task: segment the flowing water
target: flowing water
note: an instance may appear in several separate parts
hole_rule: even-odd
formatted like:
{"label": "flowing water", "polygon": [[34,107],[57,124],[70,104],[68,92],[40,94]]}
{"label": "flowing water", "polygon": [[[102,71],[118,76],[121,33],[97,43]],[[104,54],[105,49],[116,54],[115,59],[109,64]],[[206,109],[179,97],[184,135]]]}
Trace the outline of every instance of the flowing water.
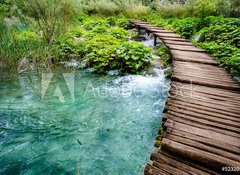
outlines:
{"label": "flowing water", "polygon": [[75,174],[73,175],[84,174],[94,175],[107,174],[127,174],[125,175],[143,174],[144,166],[148,161],[161,120],[161,113],[165,100],[169,82],[165,80],[162,70],[154,70],[158,73],[156,77],[136,75],[120,76],[102,76],[86,73],[82,71],[63,73],[67,71],[65,70],[53,74],[25,73],[10,77],[6,74],[1,74],[0,90],[0,174],[21,175],[51,174],[56,175]]}

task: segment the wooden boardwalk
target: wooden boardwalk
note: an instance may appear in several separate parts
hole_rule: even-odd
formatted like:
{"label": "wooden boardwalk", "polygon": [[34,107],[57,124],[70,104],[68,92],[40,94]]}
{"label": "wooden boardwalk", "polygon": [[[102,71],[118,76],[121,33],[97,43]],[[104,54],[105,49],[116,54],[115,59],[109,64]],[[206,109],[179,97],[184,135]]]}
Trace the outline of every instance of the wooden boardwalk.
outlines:
{"label": "wooden boardwalk", "polygon": [[172,55],[173,61],[173,70],[170,94],[165,107],[163,121],[163,132],[160,132],[156,139],[156,152],[151,154],[151,162],[145,166],[145,175],[181,175],[240,174],[240,86],[224,69],[219,67],[217,61],[213,60],[211,56],[202,49],[195,47],[192,43],[171,31],[137,20],[130,20],[139,30],[143,29],[152,34],[155,38],[159,38],[169,49]]}

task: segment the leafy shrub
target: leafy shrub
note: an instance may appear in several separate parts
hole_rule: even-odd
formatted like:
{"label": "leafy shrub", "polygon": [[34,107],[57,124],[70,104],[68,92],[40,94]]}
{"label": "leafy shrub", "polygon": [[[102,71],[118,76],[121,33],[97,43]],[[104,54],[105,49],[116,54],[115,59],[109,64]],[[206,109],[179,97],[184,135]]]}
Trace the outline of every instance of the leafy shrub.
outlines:
{"label": "leafy shrub", "polygon": [[205,1],[200,0],[196,0],[195,6],[194,9],[194,14],[199,17],[203,18],[207,16],[214,15],[216,15],[217,7],[216,1],[208,0],[203,0]]}
{"label": "leafy shrub", "polygon": [[161,58],[162,61],[163,59],[163,63],[165,67],[169,66],[171,62],[172,56],[171,58],[171,53],[169,51],[166,47],[167,46],[162,45],[161,44],[157,50],[157,56],[158,54]]}
{"label": "leafy shrub", "polygon": [[177,19],[172,22],[172,27],[173,25],[174,31],[175,31],[179,33],[184,36],[184,37],[189,38],[196,32],[199,31],[201,24],[201,20],[198,18],[185,18],[180,20],[178,19]]}
{"label": "leafy shrub", "polygon": [[70,38],[66,37],[62,37],[58,42],[57,45],[58,43],[58,49],[59,53],[62,58],[65,58],[69,56],[82,57],[84,55],[85,47],[85,42],[83,41]]}
{"label": "leafy shrub", "polygon": [[131,26],[130,23],[127,18],[123,17],[119,17],[121,18],[118,18],[116,22],[116,26],[126,29],[127,29]]}
{"label": "leafy shrub", "polygon": [[38,34],[30,30],[25,30],[21,31],[17,30],[13,32],[12,35],[14,39],[14,40],[27,41],[38,41],[40,38]]}
{"label": "leafy shrub", "polygon": [[74,28],[70,30],[67,34],[69,36],[78,37],[78,38],[83,36],[86,32],[84,30],[82,26],[74,26],[76,27],[72,27]]}
{"label": "leafy shrub", "polygon": [[0,12],[1,16],[5,17],[6,16],[10,16],[12,13],[11,8],[11,4],[10,0],[1,0],[0,5]]}
{"label": "leafy shrub", "polygon": [[237,48],[223,43],[218,44],[214,42],[208,42],[210,43],[204,42],[206,43],[198,43],[197,45],[202,48],[203,48],[208,52],[216,59],[222,64],[220,65],[226,68],[234,75],[240,76],[240,71],[239,67],[240,63],[240,49]]}
{"label": "leafy shrub", "polygon": [[106,35],[97,35],[87,42],[86,49],[86,55],[84,58],[84,60],[88,62],[89,66],[95,68],[99,73],[103,73],[108,70],[117,69],[118,67],[118,63],[115,59],[114,61],[115,55],[115,48],[119,46],[120,44],[119,39],[118,41],[115,37]]}
{"label": "leafy shrub", "polygon": [[125,40],[127,40],[130,36],[129,32],[122,28],[110,28],[109,30],[109,34],[113,36],[118,39]]}
{"label": "leafy shrub", "polygon": [[110,26],[105,20],[95,19],[90,19],[92,20],[89,19],[87,20],[85,20],[83,25],[86,30],[91,30],[96,27],[99,26],[103,26],[110,27]]}
{"label": "leafy shrub", "polygon": [[121,69],[122,69],[127,72],[136,73],[140,73],[138,72],[150,66],[151,63],[150,62],[152,58],[152,53],[151,49],[148,48],[143,45],[136,42],[125,42],[127,43],[123,43],[116,51],[117,54],[117,58],[121,64]]}
{"label": "leafy shrub", "polygon": [[113,16],[112,16],[110,17],[109,17],[106,19],[109,25],[111,26],[115,26],[117,21],[117,18]]}
{"label": "leafy shrub", "polygon": [[84,58],[85,61],[88,62],[89,66],[95,68],[99,73],[103,73],[109,70],[119,69],[125,72],[133,73],[137,73],[150,65],[150,60],[152,55],[151,50],[143,45],[136,42],[130,42],[132,43],[125,42],[123,43],[115,37],[107,35],[97,35],[87,42],[86,51],[86,55]]}
{"label": "leafy shrub", "polygon": [[240,48],[240,29],[239,27],[227,24],[222,24],[224,25],[211,25],[213,26],[203,28],[199,33],[201,34],[202,38],[203,41],[208,42],[215,41],[213,42],[219,43],[223,43],[232,45]]}

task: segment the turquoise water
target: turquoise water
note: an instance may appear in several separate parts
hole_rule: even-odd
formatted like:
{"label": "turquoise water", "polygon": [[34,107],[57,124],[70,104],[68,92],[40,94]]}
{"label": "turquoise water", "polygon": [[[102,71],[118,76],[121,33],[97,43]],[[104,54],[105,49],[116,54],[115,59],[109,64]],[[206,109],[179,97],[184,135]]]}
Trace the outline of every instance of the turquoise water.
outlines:
{"label": "turquoise water", "polygon": [[168,83],[164,78],[162,71],[157,70],[159,76],[153,77],[136,75],[122,76],[101,76],[78,71],[72,72],[65,77],[62,71],[53,74],[50,80],[46,78],[48,74],[32,73],[27,73],[9,77],[7,74],[1,74],[0,89],[0,174],[20,175],[36,175],[41,174],[63,175],[67,174],[72,175],[94,175],[107,174],[134,175],[143,174],[144,166],[148,162],[150,154],[153,150],[154,140],[161,122],[161,115],[168,87]]}

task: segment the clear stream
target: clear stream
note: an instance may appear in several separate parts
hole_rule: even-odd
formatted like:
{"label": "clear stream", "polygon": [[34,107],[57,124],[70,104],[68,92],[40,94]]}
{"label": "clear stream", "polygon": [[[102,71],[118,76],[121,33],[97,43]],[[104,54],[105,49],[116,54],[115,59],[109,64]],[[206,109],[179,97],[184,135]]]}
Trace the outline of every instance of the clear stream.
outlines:
{"label": "clear stream", "polygon": [[162,109],[166,99],[169,83],[164,77],[163,70],[155,69],[157,76],[128,75],[124,76],[102,76],[81,71],[70,71],[66,69],[61,69],[52,74],[38,73],[23,73],[15,76],[11,76],[2,73],[0,77],[0,174],[3,175],[75,175],[137,175],[143,174],[144,166],[149,160],[150,153],[153,151],[154,140],[161,122]]}

